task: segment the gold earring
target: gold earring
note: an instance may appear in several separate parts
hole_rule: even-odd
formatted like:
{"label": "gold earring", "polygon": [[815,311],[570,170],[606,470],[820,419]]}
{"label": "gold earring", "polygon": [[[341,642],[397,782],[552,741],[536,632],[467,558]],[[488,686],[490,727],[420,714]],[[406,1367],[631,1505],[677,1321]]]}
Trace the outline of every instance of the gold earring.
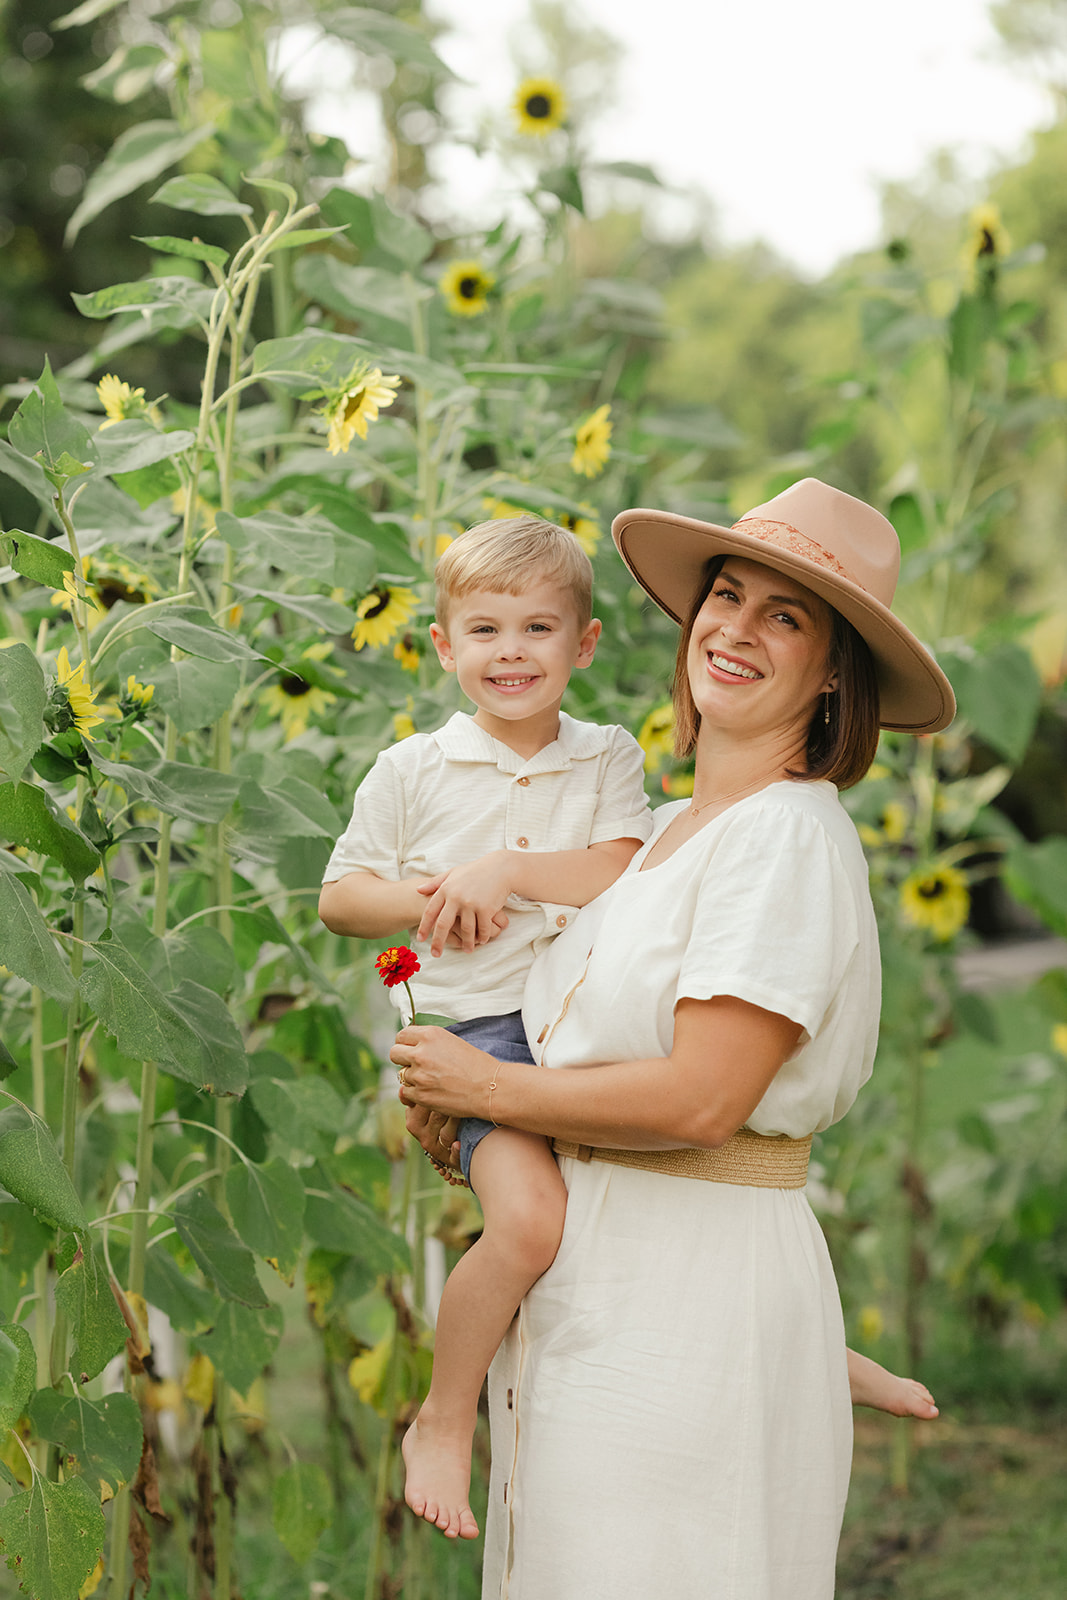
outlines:
{"label": "gold earring", "polygon": [[830,721],[830,694],[827,690],[824,695],[824,725],[829,725]]}

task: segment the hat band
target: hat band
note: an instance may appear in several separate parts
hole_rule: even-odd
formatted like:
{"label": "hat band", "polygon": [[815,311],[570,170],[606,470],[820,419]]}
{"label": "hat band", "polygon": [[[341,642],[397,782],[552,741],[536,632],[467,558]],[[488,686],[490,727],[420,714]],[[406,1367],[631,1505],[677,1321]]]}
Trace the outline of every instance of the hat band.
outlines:
{"label": "hat band", "polygon": [[864,589],[866,586],[860,583],[839,560],[815,541],[804,535],[790,524],[756,518],[743,518],[732,526],[732,531],[737,531],[771,544],[790,553],[798,555]]}

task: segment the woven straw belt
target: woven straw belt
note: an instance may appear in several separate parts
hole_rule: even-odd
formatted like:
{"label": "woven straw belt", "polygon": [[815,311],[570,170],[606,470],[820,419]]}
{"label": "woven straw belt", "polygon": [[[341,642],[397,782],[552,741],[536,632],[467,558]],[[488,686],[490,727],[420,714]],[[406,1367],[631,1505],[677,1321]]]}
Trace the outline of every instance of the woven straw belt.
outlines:
{"label": "woven straw belt", "polygon": [[768,1188],[798,1189],[805,1187],[812,1138],[765,1137],[743,1128],[716,1149],[688,1148],[639,1151],[590,1146],[556,1138],[551,1143],[555,1153],[585,1161],[592,1159],[616,1165],[707,1181]]}

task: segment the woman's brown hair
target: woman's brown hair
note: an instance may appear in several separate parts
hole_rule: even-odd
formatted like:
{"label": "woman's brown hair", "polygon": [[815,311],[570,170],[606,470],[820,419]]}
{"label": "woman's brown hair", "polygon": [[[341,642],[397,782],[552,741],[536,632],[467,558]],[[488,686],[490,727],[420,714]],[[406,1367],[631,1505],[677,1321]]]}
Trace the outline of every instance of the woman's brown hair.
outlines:
{"label": "woman's brown hair", "polygon": [[[880,721],[879,695],[875,665],[869,647],[854,627],[831,605],[832,631],[827,665],[837,676],[837,690],[819,701],[808,730],[806,771],[789,773],[790,777],[806,781],[826,779],[842,790],[859,783],[873,762],[878,744]],[[675,715],[675,755],[687,757],[695,748],[700,719],[689,683],[687,665],[688,649],[695,620],[727,558],[724,554],[711,559],[683,624],[679,640],[672,690]]]}

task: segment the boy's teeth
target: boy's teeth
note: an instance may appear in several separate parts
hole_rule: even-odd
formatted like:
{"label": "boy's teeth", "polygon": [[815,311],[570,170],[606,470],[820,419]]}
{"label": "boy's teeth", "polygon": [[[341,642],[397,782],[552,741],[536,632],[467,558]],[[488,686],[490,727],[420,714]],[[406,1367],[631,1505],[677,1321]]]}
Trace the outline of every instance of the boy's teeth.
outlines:
{"label": "boy's teeth", "polygon": [[756,671],[729,660],[712,652],[711,657],[712,664],[718,669],[742,677],[753,680],[759,679],[762,675]]}

